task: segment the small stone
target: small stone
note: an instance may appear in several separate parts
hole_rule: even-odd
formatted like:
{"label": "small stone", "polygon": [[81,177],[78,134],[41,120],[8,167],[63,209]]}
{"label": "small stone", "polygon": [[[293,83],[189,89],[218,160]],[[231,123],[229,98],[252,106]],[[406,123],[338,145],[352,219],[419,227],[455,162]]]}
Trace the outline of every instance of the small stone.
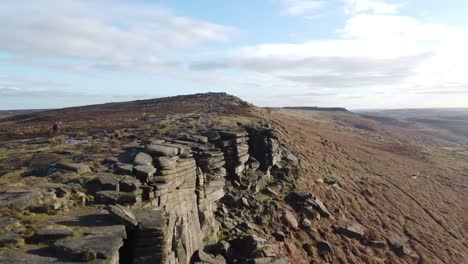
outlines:
{"label": "small stone", "polygon": [[391,235],[387,235],[386,238],[392,248],[397,249],[401,249],[403,248],[405,244],[404,240],[400,237]]}
{"label": "small stone", "polygon": [[140,152],[135,156],[134,161],[134,165],[151,166],[153,162],[153,158],[148,154],[143,152]]}
{"label": "small stone", "polygon": [[249,207],[250,205],[246,197],[242,197],[241,200],[242,204],[246,207]]}
{"label": "small stone", "polygon": [[356,224],[346,227],[339,227],[337,231],[342,234],[351,238],[359,239],[363,237],[364,235],[364,231],[361,225]]}
{"label": "small stone", "polygon": [[327,178],[324,180],[324,184],[325,183],[329,185],[333,185],[337,184],[337,180],[333,178],[329,177],[330,178]]}
{"label": "small stone", "polygon": [[267,187],[266,190],[266,192],[274,196],[275,197],[279,197],[279,193],[273,189],[269,187]]}
{"label": "small stone", "polygon": [[282,217],[283,221],[285,221],[287,226],[295,230],[298,229],[298,225],[299,225],[297,220],[293,214],[289,211],[286,210],[283,214]]}
{"label": "small stone", "polygon": [[326,257],[324,256],[331,254],[329,255],[334,255],[334,251],[332,247],[328,242],[324,241],[319,241],[316,243],[316,247],[319,253],[322,257]]}

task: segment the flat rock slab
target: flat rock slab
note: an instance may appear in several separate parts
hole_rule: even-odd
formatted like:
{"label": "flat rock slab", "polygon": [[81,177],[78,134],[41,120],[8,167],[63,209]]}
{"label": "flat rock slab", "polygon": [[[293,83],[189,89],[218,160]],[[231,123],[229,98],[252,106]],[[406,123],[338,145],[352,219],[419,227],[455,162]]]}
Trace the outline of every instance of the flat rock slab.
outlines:
{"label": "flat rock slab", "polygon": [[17,192],[5,192],[0,194],[0,208],[3,207],[11,207],[19,209],[25,209],[32,206],[37,206],[41,201],[42,195],[40,192],[36,191],[21,191]]}
{"label": "flat rock slab", "polygon": [[90,167],[85,164],[79,163],[60,163],[56,164],[56,167],[63,170],[72,171],[78,173],[87,173],[91,172],[91,171]]}
{"label": "flat rock slab", "polygon": [[40,242],[50,242],[54,241],[68,237],[74,236],[74,232],[69,228],[64,226],[49,226],[36,231],[36,232],[34,236],[34,240]]}
{"label": "flat rock slab", "polygon": [[108,210],[111,215],[114,219],[120,223],[124,224],[125,226],[130,227],[132,228],[137,226],[138,225],[138,221],[137,221],[135,216],[131,210],[122,206],[118,205],[111,205]]}
{"label": "flat rock slab", "polygon": [[175,156],[178,154],[179,150],[177,147],[173,147],[162,145],[149,145],[145,148],[145,152],[151,155],[156,156]]}
{"label": "flat rock slab", "polygon": [[119,191],[119,180],[115,177],[111,175],[105,175],[107,176],[102,176],[92,179],[88,180],[85,185],[86,185],[87,190],[91,193],[95,193],[99,191],[103,191],[107,190],[112,191]]}
{"label": "flat rock slab", "polygon": [[119,250],[123,243],[123,238],[115,233],[110,233],[108,234],[102,234],[92,235],[86,236],[82,238],[70,239],[66,239],[60,240],[54,243],[54,247],[60,252],[64,255],[68,255],[75,259],[82,261],[92,261],[98,259],[113,259],[118,258]]}
{"label": "flat rock slab", "polygon": [[[0,264],[13,264],[11,263],[20,264],[75,264],[77,263],[65,260],[60,260],[55,257],[55,252],[51,251],[51,250],[39,248],[30,250],[17,249],[5,250],[0,250]],[[104,264],[103,260],[92,262],[87,262],[90,264]]]}

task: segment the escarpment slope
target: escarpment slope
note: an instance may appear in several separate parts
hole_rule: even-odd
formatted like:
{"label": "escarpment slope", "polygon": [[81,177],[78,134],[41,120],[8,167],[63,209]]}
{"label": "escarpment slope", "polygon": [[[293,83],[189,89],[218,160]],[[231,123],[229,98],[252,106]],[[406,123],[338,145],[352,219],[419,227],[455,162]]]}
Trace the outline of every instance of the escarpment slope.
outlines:
{"label": "escarpment slope", "polygon": [[[391,126],[344,111],[324,111],[289,109],[261,109],[222,92],[71,108],[16,116],[0,120],[0,263],[270,263],[463,263],[467,258],[466,231],[468,158],[464,156],[428,145]],[[51,136],[48,131],[53,121],[65,122],[62,135]]]}

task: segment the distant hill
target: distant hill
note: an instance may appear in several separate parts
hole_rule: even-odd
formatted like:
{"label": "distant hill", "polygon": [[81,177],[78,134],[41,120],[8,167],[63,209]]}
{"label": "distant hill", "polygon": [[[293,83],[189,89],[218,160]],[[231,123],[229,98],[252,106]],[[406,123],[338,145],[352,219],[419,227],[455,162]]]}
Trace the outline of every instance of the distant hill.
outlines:
{"label": "distant hill", "polygon": [[38,112],[50,110],[51,109],[27,109],[25,110],[0,110],[0,119],[14,116],[19,115],[24,115]]}
{"label": "distant hill", "polygon": [[331,111],[344,112],[348,112],[348,110],[344,108],[338,107],[311,107],[303,106],[299,106],[297,107],[284,107],[284,109],[301,110],[321,111]]}

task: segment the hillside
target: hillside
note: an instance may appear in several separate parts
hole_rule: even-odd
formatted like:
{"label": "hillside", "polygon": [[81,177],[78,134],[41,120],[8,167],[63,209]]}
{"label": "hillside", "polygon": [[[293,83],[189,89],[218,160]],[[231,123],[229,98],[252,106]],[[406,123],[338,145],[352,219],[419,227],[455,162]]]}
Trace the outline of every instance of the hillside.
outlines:
{"label": "hillside", "polygon": [[[70,108],[14,116],[0,120],[0,240],[0,263],[67,263],[78,260],[93,263],[181,263],[343,263],[464,263],[468,257],[466,221],[468,198],[468,157],[439,147],[459,144],[454,137],[434,137],[435,133],[423,133],[409,120],[370,118],[349,112],[319,109],[262,109],[227,94],[210,93]],[[59,120],[64,122],[64,133],[53,138],[50,134],[51,123]]]}

